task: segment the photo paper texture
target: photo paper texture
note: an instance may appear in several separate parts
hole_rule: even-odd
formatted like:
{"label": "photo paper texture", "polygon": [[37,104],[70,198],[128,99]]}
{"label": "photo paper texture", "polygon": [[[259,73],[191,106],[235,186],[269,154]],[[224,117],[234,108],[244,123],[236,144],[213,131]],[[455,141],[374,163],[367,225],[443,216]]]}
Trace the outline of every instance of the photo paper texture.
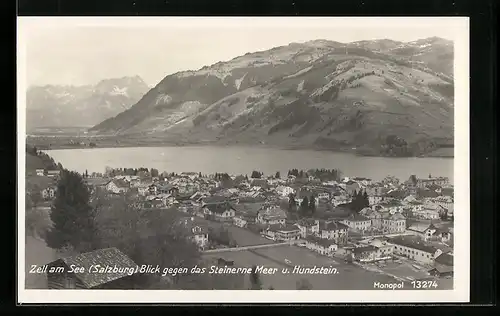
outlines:
{"label": "photo paper texture", "polygon": [[469,51],[468,19],[447,17],[243,18],[155,18],[18,18],[18,137],[19,301],[25,303],[303,303],[307,302],[354,303],[468,302],[469,298],[469,169],[468,165]]}

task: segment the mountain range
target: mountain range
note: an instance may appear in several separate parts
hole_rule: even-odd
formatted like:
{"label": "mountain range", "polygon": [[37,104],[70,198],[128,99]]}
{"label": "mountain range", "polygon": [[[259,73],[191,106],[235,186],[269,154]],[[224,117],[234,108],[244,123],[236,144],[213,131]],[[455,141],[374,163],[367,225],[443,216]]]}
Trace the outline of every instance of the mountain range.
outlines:
{"label": "mountain range", "polygon": [[140,100],[150,88],[139,76],[103,80],[94,85],[71,86],[55,85],[33,86],[27,90],[26,126],[28,131],[42,127],[90,127],[123,111],[128,109]]}
{"label": "mountain range", "polygon": [[327,149],[355,149],[365,154],[400,156],[424,155],[441,147],[453,147],[453,114],[454,108],[453,43],[445,39],[434,37],[410,42],[400,42],[386,39],[345,43],[323,40],[315,40],[303,43],[294,43],[265,51],[250,53],[194,71],[185,71],[168,75],[130,108],[92,127],[89,131],[101,135],[111,134],[143,144],[158,142],[185,144],[265,144],[275,146]]}

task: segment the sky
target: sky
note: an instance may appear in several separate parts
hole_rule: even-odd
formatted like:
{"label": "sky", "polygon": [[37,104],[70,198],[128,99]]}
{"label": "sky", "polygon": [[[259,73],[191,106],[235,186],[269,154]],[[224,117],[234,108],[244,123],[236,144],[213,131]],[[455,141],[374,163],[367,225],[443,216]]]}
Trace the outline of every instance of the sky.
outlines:
{"label": "sky", "polygon": [[103,79],[140,75],[148,85],[155,85],[166,76],[179,71],[199,69],[204,66],[231,59],[249,52],[261,51],[292,43],[320,39],[346,42],[387,38],[400,41],[410,41],[435,36],[453,40],[458,36],[464,36],[464,21],[453,18],[270,18],[65,18],[18,18],[18,50],[24,50],[26,84],[31,85],[60,84],[65,85],[94,84]]}

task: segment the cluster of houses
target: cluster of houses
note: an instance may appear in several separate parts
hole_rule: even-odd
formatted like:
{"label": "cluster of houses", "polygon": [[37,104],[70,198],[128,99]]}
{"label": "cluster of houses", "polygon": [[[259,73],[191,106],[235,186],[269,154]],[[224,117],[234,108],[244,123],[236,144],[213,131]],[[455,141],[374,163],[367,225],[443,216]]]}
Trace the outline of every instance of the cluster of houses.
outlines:
{"label": "cluster of houses", "polygon": [[[427,243],[452,243],[452,230],[435,228],[432,222],[440,220],[444,215],[453,217],[453,188],[446,177],[419,179],[413,176],[404,183],[389,177],[378,183],[366,178],[346,178],[341,181],[321,181],[310,176],[305,180],[290,176],[284,179],[268,178],[250,179],[245,176],[230,176],[229,184],[213,176],[205,176],[192,172],[186,172],[178,175],[167,175],[160,177],[118,176],[111,178],[86,178],[87,182],[94,188],[99,187],[110,194],[135,193],[140,208],[165,209],[174,208],[186,214],[185,224],[188,228],[192,239],[203,249],[209,244],[208,229],[200,219],[222,222],[251,230],[277,242],[287,242],[300,241],[299,244],[322,255],[333,256],[343,252],[356,261],[375,261],[398,255],[423,263],[434,262],[441,254]],[[292,196],[298,206],[304,198],[313,196],[318,209],[326,205],[333,212],[331,217],[317,217],[313,214],[304,218],[292,220],[287,205]],[[335,210],[346,209],[360,190],[368,196],[368,205],[359,212],[346,212],[343,216],[335,215]],[[422,220],[431,224],[419,224]],[[368,244],[362,243],[370,239]]]}

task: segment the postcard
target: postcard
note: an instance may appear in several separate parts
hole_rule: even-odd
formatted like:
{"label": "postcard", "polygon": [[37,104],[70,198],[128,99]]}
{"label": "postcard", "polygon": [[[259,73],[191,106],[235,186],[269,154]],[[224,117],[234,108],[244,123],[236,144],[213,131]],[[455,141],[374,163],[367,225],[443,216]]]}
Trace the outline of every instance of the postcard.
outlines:
{"label": "postcard", "polygon": [[469,302],[469,21],[460,17],[99,17],[18,17],[18,302],[23,303],[381,303]]}

